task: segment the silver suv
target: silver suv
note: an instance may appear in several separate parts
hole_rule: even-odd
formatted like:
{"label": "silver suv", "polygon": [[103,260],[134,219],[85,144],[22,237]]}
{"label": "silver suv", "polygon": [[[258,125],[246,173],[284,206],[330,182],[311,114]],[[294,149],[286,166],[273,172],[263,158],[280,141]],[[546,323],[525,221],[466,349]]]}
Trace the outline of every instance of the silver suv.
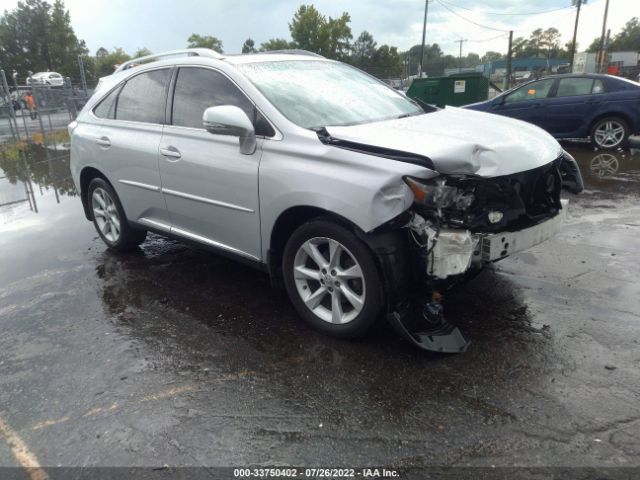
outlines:
{"label": "silver suv", "polygon": [[576,163],[549,134],[532,125],[504,117],[455,108],[438,109],[417,102],[358,69],[307,52],[295,51],[228,56],[207,49],[192,49],[135,59],[105,79],[71,126],[71,170],[87,216],[109,248],[121,252],[141,245],[148,231],[186,240],[247,262],[268,273],[276,284],[283,284],[298,313],[314,327],[343,338],[362,335],[380,315],[399,311],[409,298],[436,291],[442,283],[456,281],[487,264],[550,238],[560,227],[566,207],[559,193],[563,186],[577,192],[583,185]]}

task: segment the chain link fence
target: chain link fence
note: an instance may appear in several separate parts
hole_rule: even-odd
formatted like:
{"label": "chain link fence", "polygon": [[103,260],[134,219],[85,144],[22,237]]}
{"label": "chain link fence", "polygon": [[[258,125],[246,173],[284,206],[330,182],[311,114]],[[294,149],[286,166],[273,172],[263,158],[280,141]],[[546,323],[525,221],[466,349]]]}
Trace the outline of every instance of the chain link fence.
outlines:
{"label": "chain link fence", "polygon": [[21,208],[24,204],[33,212],[38,213],[38,199],[52,190],[56,202],[60,203],[60,196],[76,196],[69,168],[69,140],[66,126],[74,120],[92,93],[92,91],[71,83],[67,78],[63,86],[57,87],[38,85],[10,87],[7,82],[5,72],[0,69],[0,209],[6,210]]}

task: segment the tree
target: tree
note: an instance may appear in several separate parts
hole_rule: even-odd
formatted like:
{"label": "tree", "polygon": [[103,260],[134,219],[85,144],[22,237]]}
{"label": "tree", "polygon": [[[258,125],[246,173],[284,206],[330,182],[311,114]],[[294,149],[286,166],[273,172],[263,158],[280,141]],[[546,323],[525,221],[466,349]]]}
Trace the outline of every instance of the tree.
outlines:
{"label": "tree", "polygon": [[142,48],[140,48],[133,54],[132,58],[138,58],[151,55],[154,53],[145,47]]}
{"label": "tree", "polygon": [[346,59],[349,53],[349,42],[353,37],[349,26],[350,20],[349,14],[345,12],[338,18],[327,18],[323,15],[312,5],[302,5],[296,12],[289,26],[291,36],[296,47],[316,53],[332,59]]}
{"label": "tree", "polygon": [[350,20],[350,15],[344,11],[340,18],[334,19],[330,17],[321,30],[321,35],[326,46],[323,55],[333,59],[344,60],[348,57],[350,48],[350,41],[353,37],[349,26]]}
{"label": "tree", "polygon": [[398,52],[397,47],[390,47],[387,45],[383,45],[377,49],[374,55],[370,73],[381,78],[393,78],[398,77],[402,74],[403,65],[402,60]]}
{"label": "tree", "polygon": [[479,55],[473,52],[469,52],[462,60],[462,66],[465,68],[471,68],[476,67],[476,66],[481,64],[481,60]]}
{"label": "tree", "polygon": [[297,47],[303,49],[318,53],[320,53],[323,49],[321,34],[322,26],[326,23],[326,19],[318,11],[313,5],[301,5],[295,13],[293,18],[289,26],[291,36]]}
{"label": "tree", "polygon": [[296,48],[295,44],[284,39],[278,38],[274,38],[276,39],[271,39],[266,42],[262,43],[260,47],[260,51],[266,51],[283,50],[292,49]]}
{"label": "tree", "polygon": [[501,53],[494,51],[488,51],[483,55],[482,59],[482,63],[491,63],[499,61],[504,59],[505,55]]}
{"label": "tree", "polygon": [[[425,45],[423,71],[427,76],[435,76],[442,75],[445,68],[449,68],[457,66],[457,59],[449,55],[445,57],[438,43]],[[401,57],[408,61],[407,70],[409,75],[417,75],[419,71],[421,48],[421,44],[413,45],[407,52],[400,54]]]}
{"label": "tree", "polygon": [[188,48],[207,48],[212,49],[218,52],[223,53],[223,44],[221,40],[214,36],[203,36],[194,33],[187,39],[188,43]]}
{"label": "tree", "polygon": [[248,38],[244,43],[242,47],[242,52],[243,54],[250,53],[254,53],[256,52],[254,39]]}
{"label": "tree", "polygon": [[10,11],[5,11],[0,20],[0,62],[7,71],[17,70],[19,79],[26,77],[28,71],[37,72],[37,71],[54,70],[64,75],[78,78],[79,74],[77,56],[89,53],[83,41],[77,39],[72,27],[69,12],[65,10],[63,0],[56,0],[52,5],[42,0],[27,0],[18,2],[17,7]]}
{"label": "tree", "polygon": [[633,17],[628,21],[620,32],[613,39],[610,46],[610,50],[615,51],[640,51],[640,22],[638,17]]}
{"label": "tree", "polygon": [[543,32],[540,37],[540,47],[542,51],[546,54],[546,58],[557,57],[561,49],[560,40],[561,36],[558,30],[554,27],[550,27]]}
{"label": "tree", "polygon": [[351,48],[351,55],[349,61],[349,63],[362,69],[367,70],[372,64],[377,48],[377,44],[370,33],[366,31],[363,31],[352,45]]}
{"label": "tree", "polygon": [[121,48],[114,48],[113,53],[101,47],[98,51],[101,55],[95,57],[95,65],[94,69],[96,78],[109,75],[114,72],[115,67],[132,58]]}
{"label": "tree", "polygon": [[96,58],[99,59],[105,57],[109,53],[107,49],[103,47],[100,47],[96,52]]}

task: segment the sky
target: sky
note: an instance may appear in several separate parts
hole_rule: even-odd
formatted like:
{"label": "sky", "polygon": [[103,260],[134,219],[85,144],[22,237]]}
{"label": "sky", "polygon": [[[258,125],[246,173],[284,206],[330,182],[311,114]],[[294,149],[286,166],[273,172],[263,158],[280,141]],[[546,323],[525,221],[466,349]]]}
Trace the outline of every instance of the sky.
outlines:
{"label": "sky", "polygon": [[[271,38],[290,38],[288,24],[301,3],[313,3],[323,15],[337,17],[345,10],[351,15],[351,27],[354,39],[364,30],[370,31],[379,45],[386,44],[405,50],[421,42],[425,0],[353,0],[349,2],[331,0],[149,0],[65,0],[76,35],[85,41],[92,54],[100,47],[111,49],[121,47],[130,54],[142,46],[156,52],[186,47],[188,37],[193,33],[221,38],[225,53],[239,53],[246,38],[251,37],[257,45]],[[572,38],[576,10],[570,7],[571,0],[539,0],[535,3],[515,0],[430,0],[426,38],[426,43],[438,43],[444,52],[457,55],[459,47],[457,40],[464,39],[463,54],[474,52],[481,55],[489,50],[507,53],[508,30],[514,30],[514,37],[527,37],[536,28],[555,27],[561,32],[563,44]],[[601,34],[605,0],[589,0],[581,9],[578,37],[579,50],[586,49],[593,39]],[[634,14],[640,17],[640,0],[610,0],[607,26],[614,36]],[[0,11],[15,9],[18,0],[0,0]]]}

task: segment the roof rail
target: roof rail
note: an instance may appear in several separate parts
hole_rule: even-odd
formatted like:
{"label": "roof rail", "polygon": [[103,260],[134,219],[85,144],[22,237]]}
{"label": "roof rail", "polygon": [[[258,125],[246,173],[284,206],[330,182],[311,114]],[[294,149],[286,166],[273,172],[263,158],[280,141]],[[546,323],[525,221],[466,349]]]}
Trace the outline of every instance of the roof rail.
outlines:
{"label": "roof rail", "polygon": [[261,52],[256,52],[259,54],[281,54],[300,55],[304,55],[325,58],[325,57],[319,54],[305,50],[301,49],[282,49],[280,50],[273,50]]}
{"label": "roof rail", "polygon": [[129,60],[120,65],[115,71],[116,72],[132,68],[140,64],[178,56],[198,56],[218,59],[222,59],[225,57],[214,50],[206,48],[189,48],[187,49],[183,49],[175,50],[153,54]]}

